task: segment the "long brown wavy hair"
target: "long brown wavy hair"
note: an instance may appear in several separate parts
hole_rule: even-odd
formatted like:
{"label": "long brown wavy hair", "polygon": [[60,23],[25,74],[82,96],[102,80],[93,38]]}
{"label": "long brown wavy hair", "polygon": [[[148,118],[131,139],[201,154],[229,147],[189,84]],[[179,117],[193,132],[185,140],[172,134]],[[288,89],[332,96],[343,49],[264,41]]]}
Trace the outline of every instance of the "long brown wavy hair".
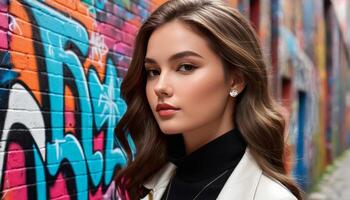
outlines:
{"label": "long brown wavy hair", "polygon": [[[116,182],[120,181],[121,177],[128,179],[127,187],[132,199],[139,199],[139,190],[143,182],[158,170],[167,162],[166,155],[167,136],[161,131],[153,115],[145,94],[146,78],[146,72],[144,68],[144,62],[149,38],[154,31],[161,26],[174,20],[178,20],[189,25],[208,41],[212,50],[220,56],[224,64],[226,72],[234,71],[241,73],[246,84],[245,90],[237,97],[234,113],[234,125],[239,129],[246,141],[254,158],[265,174],[279,181],[291,191],[298,199],[302,199],[301,191],[287,174],[284,163],[285,159],[284,155],[285,147],[284,134],[285,122],[279,111],[279,105],[273,100],[268,87],[268,79],[266,67],[256,34],[249,22],[236,10],[218,0],[169,0],[152,13],[140,28],[136,39],[131,63],[121,86],[121,94],[127,104],[127,111],[121,119],[115,130],[115,134],[124,146],[128,154],[129,161],[127,166],[116,175]],[[125,137],[125,130],[130,132],[136,147],[136,156],[133,160],[131,150]]]}

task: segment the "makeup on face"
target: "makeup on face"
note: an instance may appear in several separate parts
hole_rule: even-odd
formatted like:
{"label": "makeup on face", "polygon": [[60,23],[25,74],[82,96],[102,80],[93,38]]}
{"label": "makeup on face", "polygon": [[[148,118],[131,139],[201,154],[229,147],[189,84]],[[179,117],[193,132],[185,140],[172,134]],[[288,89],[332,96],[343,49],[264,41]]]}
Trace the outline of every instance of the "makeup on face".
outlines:
{"label": "makeup on face", "polygon": [[180,109],[173,106],[169,104],[163,103],[159,103],[158,105],[157,103],[156,110],[160,116],[161,117],[169,117],[176,113],[178,109],[179,111]]}
{"label": "makeup on face", "polygon": [[194,140],[200,141],[212,136],[213,132],[224,132],[231,127],[233,127],[231,116],[233,111],[229,95],[231,84],[225,81],[224,70],[221,59],[214,51],[210,49],[206,39],[194,32],[186,25],[180,22],[174,21],[163,25],[153,32],[148,42],[144,66],[147,74],[146,91],[147,99],[154,116],[162,132],[166,134],[174,134],[181,133],[188,136]]}

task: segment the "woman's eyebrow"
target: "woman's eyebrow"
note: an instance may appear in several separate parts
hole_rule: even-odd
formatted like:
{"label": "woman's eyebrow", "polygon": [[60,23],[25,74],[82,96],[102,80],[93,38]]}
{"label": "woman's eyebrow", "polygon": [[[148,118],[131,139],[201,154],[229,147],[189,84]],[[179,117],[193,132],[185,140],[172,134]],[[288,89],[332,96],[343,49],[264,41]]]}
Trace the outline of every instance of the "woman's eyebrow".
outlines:
{"label": "woman's eyebrow", "polygon": [[[171,61],[177,60],[185,57],[192,56],[196,57],[203,58],[203,57],[196,53],[192,51],[182,51],[184,52],[180,52],[175,54],[171,56],[168,60]],[[145,58],[145,63],[155,64],[158,63],[154,60],[156,59],[149,58]]]}
{"label": "woman's eyebrow", "polygon": [[171,61],[179,59],[185,57],[192,56],[196,57],[203,58],[203,57],[196,53],[192,51],[182,51],[184,52],[180,52],[173,55],[169,58],[169,61]]}

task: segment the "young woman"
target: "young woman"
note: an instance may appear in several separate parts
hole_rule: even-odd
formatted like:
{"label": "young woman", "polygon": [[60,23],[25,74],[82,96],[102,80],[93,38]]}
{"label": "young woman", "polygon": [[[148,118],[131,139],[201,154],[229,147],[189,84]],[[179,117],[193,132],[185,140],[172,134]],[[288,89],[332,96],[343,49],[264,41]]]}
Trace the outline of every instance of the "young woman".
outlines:
{"label": "young woman", "polygon": [[[128,106],[127,111],[116,128],[116,134],[128,151],[130,162],[116,177],[117,184],[123,185],[128,194],[121,199],[153,199],[162,200],[187,199],[288,200],[301,199],[301,193],[296,185],[286,174],[284,163],[284,120],[268,89],[268,77],[262,53],[256,36],[248,21],[238,12],[218,0],[171,0],[159,7],[142,25],[136,38],[133,57],[127,74],[121,86],[121,93]],[[125,130],[130,132],[136,147],[136,157],[133,157],[124,134]]]}

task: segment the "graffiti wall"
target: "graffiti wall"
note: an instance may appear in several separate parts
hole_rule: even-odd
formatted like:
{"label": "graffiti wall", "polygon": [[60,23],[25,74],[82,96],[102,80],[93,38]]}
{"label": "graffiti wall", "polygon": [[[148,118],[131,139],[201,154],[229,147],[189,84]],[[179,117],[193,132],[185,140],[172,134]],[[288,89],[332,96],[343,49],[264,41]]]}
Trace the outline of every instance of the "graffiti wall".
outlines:
{"label": "graffiti wall", "polygon": [[233,5],[249,17],[259,36],[266,58],[270,76],[270,88],[274,96],[283,106],[285,110],[284,114],[287,125],[286,135],[287,143],[287,160],[285,164],[288,171],[305,191],[310,190],[319,179],[327,166],[350,145],[349,122],[350,116],[349,73],[350,59],[348,47],[348,20],[350,15],[346,12],[350,5],[344,0],[321,1],[315,0],[280,1],[276,0],[235,0]]}
{"label": "graffiti wall", "polygon": [[[1,199],[110,199],[117,198],[113,178],[117,170],[125,165],[127,160],[123,148],[114,136],[114,128],[126,109],[125,103],[120,97],[120,85],[130,60],[134,38],[142,21],[161,1],[129,0],[75,0],[71,1],[57,0],[34,1],[30,0],[0,0],[0,163]],[[131,138],[128,143],[133,144]]]}
{"label": "graffiti wall", "polygon": [[349,26],[350,18],[349,10],[350,8],[350,2],[346,0],[331,0],[333,7],[334,5],[335,14],[337,18],[340,28],[340,29],[342,32],[344,40],[348,49],[350,46],[350,24]]}
{"label": "graffiti wall", "polygon": [[285,106],[289,112],[289,134],[291,173],[303,189],[309,190],[316,181],[320,178],[326,167],[343,151],[349,146],[349,128],[346,124],[349,117],[349,105],[346,101],[349,91],[348,85],[349,73],[349,58],[346,53],[346,40],[340,35],[341,28],[337,20],[334,5],[326,1],[311,1],[300,0],[296,1],[279,1],[280,9],[278,47],[278,70],[282,85],[282,96]]}
{"label": "graffiti wall", "polygon": [[[126,164],[127,160],[123,147],[113,134],[114,129],[127,108],[120,96],[120,85],[130,62],[134,39],[139,27],[144,19],[165,0],[0,0],[0,185],[0,199],[117,199],[117,186],[113,180],[115,173]],[[350,144],[349,123],[350,116],[349,73],[349,56],[346,43],[347,30],[346,23],[337,21],[350,16],[343,17],[335,14],[339,7],[334,8],[333,1],[304,0],[290,1],[266,0],[225,0],[251,20],[259,35],[269,69],[271,81],[271,89],[275,97],[283,103],[287,120],[289,150],[287,168],[304,189],[309,189],[310,185],[324,170],[326,166]],[[130,136],[128,142],[133,146]]]}

